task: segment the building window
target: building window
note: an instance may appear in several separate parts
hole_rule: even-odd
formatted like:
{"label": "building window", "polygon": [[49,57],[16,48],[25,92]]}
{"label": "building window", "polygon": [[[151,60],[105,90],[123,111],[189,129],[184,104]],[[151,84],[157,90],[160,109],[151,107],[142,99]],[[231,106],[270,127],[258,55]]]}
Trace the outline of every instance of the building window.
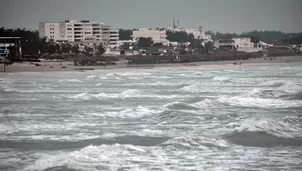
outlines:
{"label": "building window", "polygon": [[67,30],[72,30],[72,28],[67,28]]}
{"label": "building window", "polygon": [[85,32],[85,34],[91,34],[91,32]]}

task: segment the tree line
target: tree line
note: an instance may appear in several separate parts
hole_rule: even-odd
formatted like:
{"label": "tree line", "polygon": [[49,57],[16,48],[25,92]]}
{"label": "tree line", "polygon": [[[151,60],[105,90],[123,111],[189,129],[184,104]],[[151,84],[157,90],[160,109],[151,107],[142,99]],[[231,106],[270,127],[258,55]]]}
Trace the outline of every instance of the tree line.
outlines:
{"label": "tree line", "polygon": [[[259,40],[266,41],[280,41],[285,43],[294,44],[302,44],[302,32],[294,33],[286,33],[279,31],[256,31],[258,30],[253,31],[240,33],[229,33],[213,32],[209,31],[205,33],[212,35],[212,39],[227,39],[241,37],[253,37]],[[194,38],[194,36],[185,32],[177,32],[167,31],[167,40],[173,42],[180,42],[178,43],[185,42],[191,42]],[[119,33],[120,40],[131,40],[132,38],[132,30],[128,29],[121,29],[120,28]]]}

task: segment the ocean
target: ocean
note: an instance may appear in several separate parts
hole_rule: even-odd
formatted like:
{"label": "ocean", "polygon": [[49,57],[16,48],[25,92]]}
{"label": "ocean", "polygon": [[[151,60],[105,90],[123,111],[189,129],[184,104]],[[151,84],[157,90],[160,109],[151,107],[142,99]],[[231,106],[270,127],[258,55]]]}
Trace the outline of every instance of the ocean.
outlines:
{"label": "ocean", "polygon": [[45,171],[83,171],[106,170],[118,171],[135,170],[174,170],[291,170],[302,170],[302,63],[284,63],[284,64],[225,66],[187,67],[144,69],[99,70],[82,72],[46,72],[0,73],[0,170]]}

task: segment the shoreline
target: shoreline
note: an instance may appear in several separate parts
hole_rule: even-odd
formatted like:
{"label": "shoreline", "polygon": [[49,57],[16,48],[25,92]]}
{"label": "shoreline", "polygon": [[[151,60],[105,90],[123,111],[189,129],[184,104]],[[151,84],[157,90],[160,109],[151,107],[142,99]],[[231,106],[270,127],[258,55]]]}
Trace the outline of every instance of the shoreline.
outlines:
{"label": "shoreline", "polygon": [[[185,67],[206,67],[229,66],[252,66],[267,65],[281,63],[294,63],[298,62],[298,63],[302,62],[302,56],[287,56],[283,57],[277,57],[270,61],[269,59],[261,58],[252,58],[248,60],[240,60],[218,61],[206,61],[202,62],[182,63],[153,64],[128,64],[127,61],[117,61],[117,65],[99,66],[73,66],[73,62],[66,61],[62,62],[36,62],[41,66],[36,66],[28,62],[18,63],[14,63],[11,65],[6,66],[6,72],[3,72],[3,66],[0,65],[0,72],[3,73],[27,72],[56,72],[69,71],[80,72],[96,70],[104,70],[127,69],[149,69],[162,68]],[[234,63],[243,63],[240,65],[234,65]]]}

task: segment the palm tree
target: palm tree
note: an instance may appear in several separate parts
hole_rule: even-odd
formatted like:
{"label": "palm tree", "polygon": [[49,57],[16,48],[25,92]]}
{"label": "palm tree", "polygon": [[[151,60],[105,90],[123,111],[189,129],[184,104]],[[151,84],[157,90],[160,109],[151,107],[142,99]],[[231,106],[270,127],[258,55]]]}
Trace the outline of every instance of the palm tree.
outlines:
{"label": "palm tree", "polygon": [[73,59],[74,61],[74,66],[75,66],[79,65],[77,63],[78,60],[77,57],[79,53],[79,48],[78,44],[74,44],[76,45],[72,46],[71,50],[73,54],[74,52],[75,56]]}

